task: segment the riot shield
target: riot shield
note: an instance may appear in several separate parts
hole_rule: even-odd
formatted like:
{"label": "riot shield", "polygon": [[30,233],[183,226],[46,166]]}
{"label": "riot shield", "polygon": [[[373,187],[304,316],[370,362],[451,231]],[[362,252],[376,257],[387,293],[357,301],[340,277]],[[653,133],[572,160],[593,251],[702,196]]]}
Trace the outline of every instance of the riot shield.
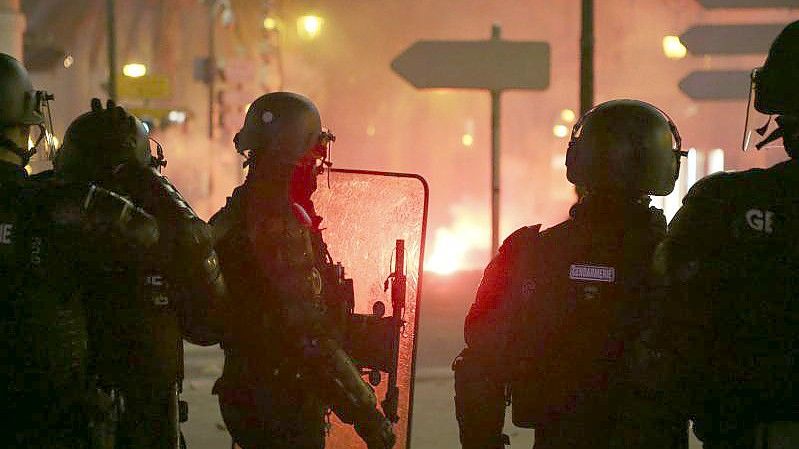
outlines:
{"label": "riot shield", "polygon": [[[318,179],[318,188],[312,197],[317,212],[323,219],[320,227],[332,261],[342,267],[352,293],[347,334],[343,345],[365,377],[374,386],[380,408],[392,422],[397,438],[396,448],[406,448],[409,444],[414,367],[428,199],[428,188],[423,178],[415,175],[340,169],[333,169]],[[342,423],[331,415],[331,428],[326,448],[367,448],[351,426]]]}

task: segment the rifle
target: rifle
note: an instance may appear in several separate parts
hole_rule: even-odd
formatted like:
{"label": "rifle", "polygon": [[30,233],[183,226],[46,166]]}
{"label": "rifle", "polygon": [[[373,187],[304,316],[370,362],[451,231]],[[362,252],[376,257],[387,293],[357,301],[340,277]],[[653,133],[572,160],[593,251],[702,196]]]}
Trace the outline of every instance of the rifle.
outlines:
{"label": "rifle", "polygon": [[387,277],[384,284],[384,291],[391,289],[392,316],[385,317],[386,306],[381,300],[375,303],[371,314],[355,313],[354,285],[352,278],[347,278],[344,268],[341,263],[333,263],[329,253],[325,247],[327,262],[322,274],[328,293],[324,298],[327,317],[333,324],[338,338],[347,354],[352,358],[361,375],[367,375],[371,386],[377,386],[382,382],[383,374],[387,376],[387,387],[381,406],[387,419],[395,423],[399,420],[398,411],[399,394],[398,379],[398,365],[400,342],[405,323],[404,316],[406,305],[405,240],[397,240],[395,248],[395,262],[393,271]]}

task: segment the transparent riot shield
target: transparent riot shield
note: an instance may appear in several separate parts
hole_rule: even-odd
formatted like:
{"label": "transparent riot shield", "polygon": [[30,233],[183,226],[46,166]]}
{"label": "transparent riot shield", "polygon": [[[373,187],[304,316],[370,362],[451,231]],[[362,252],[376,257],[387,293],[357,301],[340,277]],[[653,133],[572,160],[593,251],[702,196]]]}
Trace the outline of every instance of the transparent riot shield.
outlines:
{"label": "transparent riot shield", "polygon": [[[339,169],[334,169],[318,178],[318,188],[313,197],[316,211],[323,219],[320,227],[333,262],[342,264],[345,278],[352,279],[351,288],[353,292],[344,347],[359,367],[363,375],[374,387],[381,409],[392,422],[397,438],[396,448],[406,448],[409,444],[414,366],[428,199],[428,188],[423,178],[415,175]],[[331,428],[326,448],[367,448],[351,426],[342,423],[331,415]]]}

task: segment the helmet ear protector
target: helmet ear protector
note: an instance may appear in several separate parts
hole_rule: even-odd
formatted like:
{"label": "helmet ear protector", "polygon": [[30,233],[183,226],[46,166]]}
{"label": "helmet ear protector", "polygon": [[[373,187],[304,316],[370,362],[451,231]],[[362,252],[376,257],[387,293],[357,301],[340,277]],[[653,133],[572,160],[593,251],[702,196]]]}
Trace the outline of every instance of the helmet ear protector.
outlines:
{"label": "helmet ear protector", "polygon": [[[603,105],[601,104],[593,107],[580,117],[573,127],[567,149],[567,166],[574,159],[574,149],[580,141],[582,128],[588,117],[594,113],[596,109]],[[673,147],[672,151],[680,157],[687,157],[688,152],[682,150],[682,140],[678,130],[674,122],[666,112],[656,106],[648,104],[660,113],[667,122],[673,137]]]}

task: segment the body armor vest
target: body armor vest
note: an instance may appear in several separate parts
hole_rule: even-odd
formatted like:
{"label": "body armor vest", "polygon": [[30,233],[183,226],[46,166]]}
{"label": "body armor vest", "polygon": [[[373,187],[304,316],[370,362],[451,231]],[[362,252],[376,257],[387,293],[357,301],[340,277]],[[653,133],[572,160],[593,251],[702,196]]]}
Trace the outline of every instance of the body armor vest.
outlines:
{"label": "body armor vest", "polygon": [[511,389],[514,424],[523,427],[533,427],[585,410],[612,410],[614,384],[621,374],[620,363],[631,328],[630,318],[640,306],[649,273],[649,261],[656,245],[665,235],[665,219],[660,211],[635,204],[610,206],[589,200],[572,208],[572,219],[532,237],[531,241],[520,245],[522,253],[514,261],[510,306],[513,310],[507,316],[513,323],[510,330],[507,351],[514,363]]}

